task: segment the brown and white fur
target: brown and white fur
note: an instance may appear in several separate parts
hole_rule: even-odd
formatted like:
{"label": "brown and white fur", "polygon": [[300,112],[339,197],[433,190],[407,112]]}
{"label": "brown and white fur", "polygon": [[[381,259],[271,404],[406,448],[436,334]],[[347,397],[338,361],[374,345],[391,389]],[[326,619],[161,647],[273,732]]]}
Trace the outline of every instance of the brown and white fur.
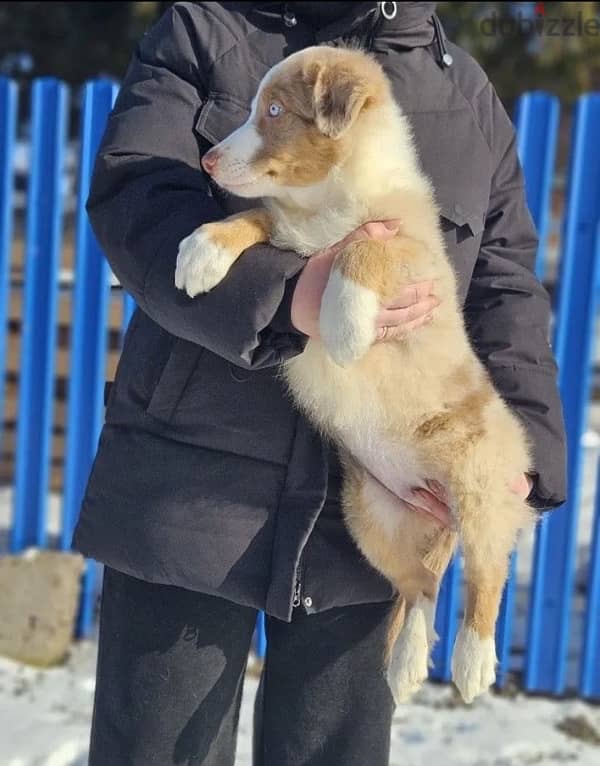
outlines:
{"label": "brown and white fur", "polygon": [[[508,486],[529,469],[528,447],[521,424],[498,395],[470,345],[456,293],[455,276],[445,252],[433,190],[419,166],[408,123],[394,99],[387,78],[374,59],[357,50],[314,47],[292,55],[269,71],[260,85],[248,122],[206,154],[202,164],[220,186],[238,196],[264,199],[264,207],[200,227],[180,244],[175,284],[193,297],[216,286],[245,248],[265,240],[308,256],[338,241],[365,221],[401,218],[401,231],[391,241],[356,241],[337,256],[322,299],[319,339],[310,339],[304,352],[284,364],[284,375],[296,403],[320,429],[340,446],[345,470],[343,502],[347,524],[366,558],[391,581],[400,595],[390,627],[387,677],[396,702],[407,699],[427,677],[431,647],[435,640],[434,615],[439,583],[459,540],[465,559],[466,610],[453,652],[452,677],[465,701],[471,701],[494,683],[496,661],[494,631],[510,553],[519,530],[530,521],[530,509]],[[404,285],[433,279],[441,302],[431,323],[399,340],[373,344],[377,310]],[[406,510],[399,499],[431,478],[447,489],[455,524],[453,530]]]}

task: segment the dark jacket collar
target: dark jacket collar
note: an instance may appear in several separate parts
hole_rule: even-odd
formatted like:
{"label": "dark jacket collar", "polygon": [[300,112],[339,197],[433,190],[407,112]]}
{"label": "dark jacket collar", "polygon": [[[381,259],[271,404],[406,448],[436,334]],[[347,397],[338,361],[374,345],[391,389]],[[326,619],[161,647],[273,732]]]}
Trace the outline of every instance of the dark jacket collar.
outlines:
{"label": "dark jacket collar", "polygon": [[[370,41],[377,50],[389,48],[413,48],[431,45],[435,37],[433,18],[436,6],[435,2],[396,2],[396,16],[392,19],[385,19],[379,2],[350,2],[348,13],[316,31],[317,43],[349,41],[357,38],[362,42]],[[301,3],[284,3],[266,2],[254,4],[254,12],[269,17],[279,16],[283,25],[287,13],[288,24],[292,17],[301,18]],[[392,2],[385,5],[391,6]]]}

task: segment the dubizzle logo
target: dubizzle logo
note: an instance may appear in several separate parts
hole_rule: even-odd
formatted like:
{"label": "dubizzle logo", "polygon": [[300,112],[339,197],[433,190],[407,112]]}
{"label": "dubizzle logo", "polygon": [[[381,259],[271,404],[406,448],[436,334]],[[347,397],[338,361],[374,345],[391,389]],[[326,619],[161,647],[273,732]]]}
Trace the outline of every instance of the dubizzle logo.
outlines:
{"label": "dubizzle logo", "polygon": [[500,17],[496,11],[490,16],[483,19],[480,23],[481,32],[485,36],[511,36],[520,35],[527,36],[533,34],[551,37],[575,37],[586,36],[595,37],[600,36],[600,18],[594,17],[585,19],[581,11],[571,16],[552,17],[546,13],[544,2],[538,2],[534,4],[521,4],[533,6],[533,13],[519,10],[509,16]]}

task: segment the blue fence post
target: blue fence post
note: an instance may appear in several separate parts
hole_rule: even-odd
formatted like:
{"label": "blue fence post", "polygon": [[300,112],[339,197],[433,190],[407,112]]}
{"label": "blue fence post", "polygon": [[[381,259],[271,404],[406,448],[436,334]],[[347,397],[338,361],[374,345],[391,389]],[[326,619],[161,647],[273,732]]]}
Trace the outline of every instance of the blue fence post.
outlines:
{"label": "blue fence post", "polygon": [[19,393],[13,526],[10,544],[12,552],[31,545],[44,546],[46,538],[46,522],[53,395],[56,324],[57,280],[61,248],[63,199],[63,166],[67,121],[67,86],[54,78],[42,78],[34,81],[32,93],[32,121],[31,174],[28,188],[22,337]]}
{"label": "blue fence post", "polygon": [[462,569],[457,555],[451,562],[442,580],[437,605],[435,623],[435,630],[439,637],[432,653],[432,667],[430,673],[430,678],[440,681],[449,681],[451,677],[451,661],[454,644],[458,628],[459,612],[461,600],[460,595],[460,586],[462,578]]}
{"label": "blue fence post", "polygon": [[[588,590],[585,614],[583,651],[579,684],[579,689],[582,697],[600,699],[600,491],[597,491],[596,498],[594,526],[589,558]],[[600,478],[600,462],[599,460],[597,474]],[[598,257],[600,258],[600,235]]]}
{"label": "blue fence post", "polygon": [[[543,277],[550,210],[550,198],[556,153],[559,113],[559,100],[554,96],[541,92],[530,92],[522,95],[517,101],[514,120],[516,129],[518,151],[524,174],[528,206],[539,234],[539,245],[536,260],[536,271],[539,279]],[[504,589],[496,631],[496,646],[498,661],[496,686],[502,688],[506,682],[509,669],[512,643],[517,566],[517,551],[511,555],[508,579]]]}
{"label": "blue fence post", "polygon": [[[67,437],[61,540],[61,549],[69,549],[87,479],[95,454],[103,417],[103,403],[107,342],[107,315],[110,293],[110,270],[91,228],[85,209],[95,158],[118,88],[112,81],[101,80],[86,83],[83,90],[83,101],[76,229],[76,255],[69,385],[68,392]],[[87,634],[93,622],[95,565],[89,561],[83,581],[79,628],[79,634]]]}
{"label": "blue fence post", "polygon": [[6,363],[7,311],[9,292],[9,285],[13,222],[14,166],[14,152],[15,146],[18,96],[16,83],[0,76],[0,413],[4,412],[5,377]]}
{"label": "blue fence post", "polygon": [[[582,696],[589,698],[600,699],[600,487],[597,482],[596,494],[595,513],[592,538],[589,554],[589,568],[584,626],[584,636],[579,684],[579,689]],[[600,224],[597,228],[596,243],[596,262],[600,261]],[[598,461],[597,476],[600,481],[600,461]]]}
{"label": "blue fence post", "polygon": [[560,105],[557,97],[544,92],[530,92],[520,97],[517,102],[515,113],[515,123],[517,131],[517,147],[526,182],[526,193],[528,206],[539,234],[539,244],[536,261],[536,272],[539,279],[543,279],[545,274],[546,250],[551,214],[551,194],[557,146]]}
{"label": "blue fence post", "polygon": [[123,309],[122,332],[122,336],[124,337],[130,322],[132,316],[135,310],[136,306],[134,299],[127,293],[123,290]]}
{"label": "blue fence post", "polygon": [[265,612],[259,611],[256,624],[256,635],[255,650],[256,654],[259,658],[264,659],[266,652],[267,643],[265,627]]}
{"label": "blue fence post", "polygon": [[566,665],[574,573],[574,559],[581,486],[581,441],[590,387],[590,358],[593,342],[598,261],[596,247],[596,229],[600,215],[600,143],[597,138],[600,121],[600,93],[591,93],[580,98],[576,104],[564,234],[564,246],[560,272],[556,328],[554,345],[559,367],[559,380],[565,415],[568,445],[568,469],[569,485],[567,503],[542,520],[537,530],[534,560],[534,574],[530,604],[525,672],[525,685],[528,690],[560,694],[564,692],[566,681]]}
{"label": "blue fence post", "polygon": [[495,634],[495,639],[498,662],[496,673],[496,687],[501,688],[505,685],[510,667],[514,616],[515,594],[517,583],[517,554],[514,550],[510,557],[509,568],[509,574],[503,592]]}

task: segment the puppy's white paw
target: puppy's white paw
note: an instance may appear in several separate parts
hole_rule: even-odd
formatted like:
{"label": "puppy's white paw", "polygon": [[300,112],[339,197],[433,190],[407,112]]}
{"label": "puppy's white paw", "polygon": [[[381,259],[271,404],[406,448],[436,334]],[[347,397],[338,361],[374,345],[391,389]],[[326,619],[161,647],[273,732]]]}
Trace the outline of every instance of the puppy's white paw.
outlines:
{"label": "puppy's white paw", "polygon": [[371,290],[345,277],[337,270],[333,270],[323,294],[320,313],[320,335],[329,353],[335,362],[341,366],[345,366],[361,358],[368,350],[376,338],[375,322],[379,307],[378,296]]}
{"label": "puppy's white paw", "polygon": [[469,704],[478,696],[487,691],[491,685],[495,682],[496,674],[495,670],[497,662],[494,639],[490,637],[482,639],[473,628],[463,626],[459,631],[453,651],[452,664],[452,678],[464,701]]}
{"label": "puppy's white paw", "polygon": [[175,279],[175,284],[178,289],[185,290],[190,297],[194,297],[199,294],[208,292],[221,282],[236,259],[238,254],[234,253],[220,244],[206,231],[206,227],[202,226],[180,242],[176,266]]}
{"label": "puppy's white paw", "polygon": [[407,701],[416,692],[428,678],[430,644],[435,635],[428,616],[428,610],[415,605],[409,612],[404,625],[392,650],[389,666],[387,672],[387,680],[396,705]]}

